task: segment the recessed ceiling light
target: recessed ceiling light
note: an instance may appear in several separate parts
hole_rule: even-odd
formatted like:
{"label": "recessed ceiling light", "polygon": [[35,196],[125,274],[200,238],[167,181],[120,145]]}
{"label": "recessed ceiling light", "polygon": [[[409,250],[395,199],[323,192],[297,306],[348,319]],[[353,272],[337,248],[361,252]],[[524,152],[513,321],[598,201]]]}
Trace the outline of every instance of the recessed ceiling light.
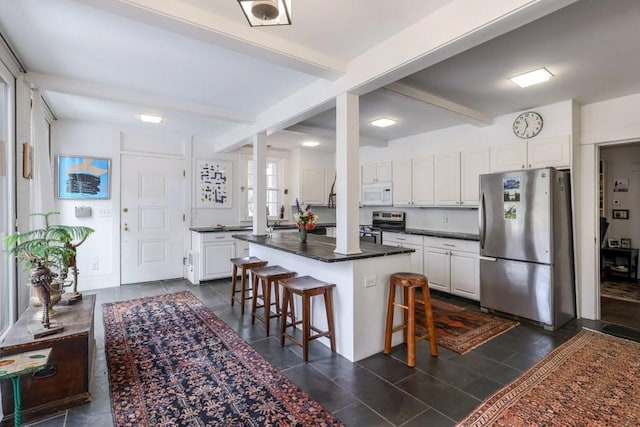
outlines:
{"label": "recessed ceiling light", "polygon": [[160,123],[164,120],[163,117],[154,115],[144,114],[140,114],[140,120],[147,123],[159,124]]}
{"label": "recessed ceiling light", "polygon": [[384,128],[395,124],[399,121],[389,118],[383,117],[378,119],[377,119],[370,122],[370,124],[374,126]]}
{"label": "recessed ceiling light", "polygon": [[512,77],[509,79],[517,85],[522,88],[526,87],[547,81],[554,76],[545,68],[541,68],[536,70]]}
{"label": "recessed ceiling light", "polygon": [[310,147],[314,147],[319,145],[319,142],[313,141],[306,141],[302,143],[303,146]]}

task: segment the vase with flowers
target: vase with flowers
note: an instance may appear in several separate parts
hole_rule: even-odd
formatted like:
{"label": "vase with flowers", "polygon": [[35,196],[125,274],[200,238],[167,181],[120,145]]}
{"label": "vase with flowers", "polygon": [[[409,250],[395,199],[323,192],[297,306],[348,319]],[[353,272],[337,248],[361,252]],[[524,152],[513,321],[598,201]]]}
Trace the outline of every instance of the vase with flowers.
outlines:
{"label": "vase with flowers", "polygon": [[319,218],[311,209],[311,205],[307,205],[304,211],[301,207],[299,202],[296,197],[296,208],[297,212],[294,216],[299,232],[299,236],[302,243],[305,243],[307,239],[307,232],[314,229]]}

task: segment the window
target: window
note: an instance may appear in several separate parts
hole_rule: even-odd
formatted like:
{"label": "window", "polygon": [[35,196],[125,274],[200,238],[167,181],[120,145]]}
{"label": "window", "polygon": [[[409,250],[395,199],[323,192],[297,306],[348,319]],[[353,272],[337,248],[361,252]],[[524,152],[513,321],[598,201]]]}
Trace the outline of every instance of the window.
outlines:
{"label": "window", "polygon": [[[11,232],[11,220],[13,208],[13,188],[14,184],[13,175],[13,169],[11,160],[13,155],[11,134],[11,126],[13,102],[12,92],[13,88],[6,82],[12,82],[12,76],[0,63],[0,198],[3,202],[0,206],[0,249],[4,250],[3,242],[5,236]],[[14,265],[11,258],[2,253],[0,257],[0,336],[10,326],[14,313],[14,307],[16,296],[12,286],[15,282]]]}
{"label": "window", "polygon": [[267,159],[266,172],[266,206],[264,211],[259,210],[255,205],[254,198],[255,178],[253,172],[253,163],[252,156],[247,154],[241,154],[241,163],[243,167],[243,176],[246,176],[246,191],[242,192],[243,197],[242,201],[242,205],[247,207],[241,210],[241,220],[248,220],[252,219],[255,212],[263,212],[268,213],[268,219],[279,219],[281,208],[285,206],[284,187],[286,163],[286,159],[281,157],[270,157]]}

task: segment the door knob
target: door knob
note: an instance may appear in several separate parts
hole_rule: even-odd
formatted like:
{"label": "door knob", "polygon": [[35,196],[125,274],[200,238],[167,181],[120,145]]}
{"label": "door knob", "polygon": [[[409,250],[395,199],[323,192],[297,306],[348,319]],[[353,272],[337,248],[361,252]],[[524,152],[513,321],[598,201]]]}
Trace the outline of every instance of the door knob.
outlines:
{"label": "door knob", "polygon": [[125,222],[123,230],[126,231],[128,231],[129,230],[127,222],[126,224]]}
{"label": "door knob", "polygon": [[128,213],[128,208],[124,207],[126,208],[123,208],[122,211],[126,213],[127,211]]}

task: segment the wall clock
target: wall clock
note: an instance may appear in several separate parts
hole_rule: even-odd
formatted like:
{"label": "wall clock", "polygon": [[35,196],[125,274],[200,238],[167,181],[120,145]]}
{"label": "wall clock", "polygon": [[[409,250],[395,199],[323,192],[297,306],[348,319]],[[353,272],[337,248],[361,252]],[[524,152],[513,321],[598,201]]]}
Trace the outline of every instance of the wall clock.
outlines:
{"label": "wall clock", "polygon": [[539,134],[543,126],[543,121],[540,114],[532,111],[521,113],[514,121],[513,126],[513,131],[516,136],[527,139],[534,137]]}

